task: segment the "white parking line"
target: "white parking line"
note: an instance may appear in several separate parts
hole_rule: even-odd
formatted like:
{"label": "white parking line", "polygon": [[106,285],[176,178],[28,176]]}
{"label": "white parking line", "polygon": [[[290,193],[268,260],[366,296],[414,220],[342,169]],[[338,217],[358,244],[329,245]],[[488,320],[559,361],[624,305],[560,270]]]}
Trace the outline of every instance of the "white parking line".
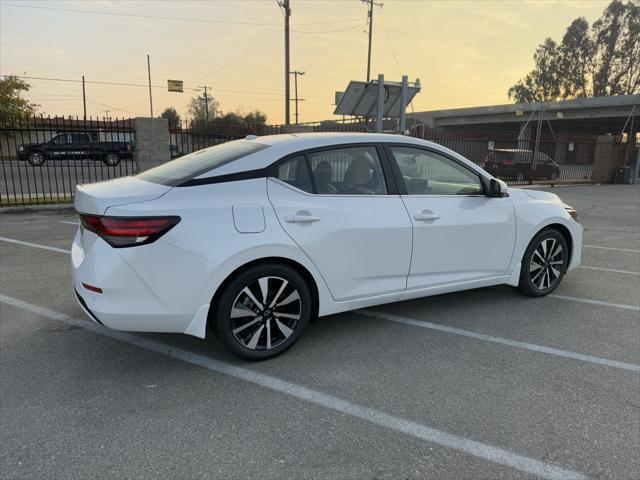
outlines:
{"label": "white parking line", "polygon": [[604,301],[569,296],[556,294],[550,294],[549,297],[560,299],[591,304],[609,307],[624,309],[635,311],[640,311],[640,306],[612,303]]}
{"label": "white parking line", "polygon": [[417,320],[367,309],[365,310],[358,310],[354,313],[359,313],[367,316],[390,321],[397,323],[429,329],[489,342],[504,345],[571,359],[635,372],[640,372],[640,365],[617,361],[585,354],[553,348],[535,344],[494,336],[425,321]]}
{"label": "white parking line", "polygon": [[13,239],[5,237],[0,237],[0,241],[26,246],[47,250],[56,252],[61,253],[70,254],[70,250],[63,249],[51,246],[44,245]]}
{"label": "white parking line", "polygon": [[503,449],[439,430],[348,401],[316,390],[201,355],[139,336],[105,329],[96,324],[74,318],[67,315],[8,296],[0,295],[0,302],[44,317],[88,330],[140,348],[167,356],[229,376],[252,383],[295,398],[369,422],[376,425],[445,447],[546,479],[587,479],[585,475],[553,465]]}
{"label": "white parking line", "polygon": [[56,221],[59,223],[74,225],[79,226],[79,222],[69,221]]}
{"label": "white parking line", "polygon": [[640,253],[640,250],[632,249],[619,248],[602,246],[590,245],[583,245],[583,248],[601,249],[604,250],[620,251],[627,252]]}
{"label": "white parking line", "polygon": [[640,275],[640,272],[629,271],[625,270],[612,269],[600,267],[590,266],[581,265],[579,268],[584,269],[598,271],[602,271],[606,272],[623,274],[636,275]]}

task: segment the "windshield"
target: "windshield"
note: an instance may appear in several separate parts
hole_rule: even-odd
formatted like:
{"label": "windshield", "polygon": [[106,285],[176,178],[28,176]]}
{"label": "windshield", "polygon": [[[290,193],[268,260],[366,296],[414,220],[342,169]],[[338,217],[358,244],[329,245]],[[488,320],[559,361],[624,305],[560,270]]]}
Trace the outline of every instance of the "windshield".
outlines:
{"label": "windshield", "polygon": [[238,140],[225,143],[189,154],[138,174],[136,177],[143,180],[169,186],[177,186],[202,174],[208,172],[228,163],[255,153],[269,147],[266,145],[242,140]]}

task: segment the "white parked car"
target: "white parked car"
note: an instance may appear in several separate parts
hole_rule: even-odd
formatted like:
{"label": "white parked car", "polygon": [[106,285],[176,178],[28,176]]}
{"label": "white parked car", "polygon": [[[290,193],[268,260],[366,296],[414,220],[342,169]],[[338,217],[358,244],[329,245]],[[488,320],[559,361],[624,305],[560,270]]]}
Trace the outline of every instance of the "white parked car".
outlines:
{"label": "white parked car", "polygon": [[513,285],[526,295],[539,296],[553,292],[567,271],[580,265],[582,232],[574,210],[553,194],[533,190],[511,189],[471,162],[447,148],[423,140],[395,135],[344,133],[249,137],[196,152],[134,176],[78,187],[74,204],[82,221],[72,246],[74,284],[78,301],[92,319],[109,328],[128,331],[179,332],[203,338],[212,331],[234,355],[251,360],[271,358],[292,346],[315,317],[396,301],[499,284]]}

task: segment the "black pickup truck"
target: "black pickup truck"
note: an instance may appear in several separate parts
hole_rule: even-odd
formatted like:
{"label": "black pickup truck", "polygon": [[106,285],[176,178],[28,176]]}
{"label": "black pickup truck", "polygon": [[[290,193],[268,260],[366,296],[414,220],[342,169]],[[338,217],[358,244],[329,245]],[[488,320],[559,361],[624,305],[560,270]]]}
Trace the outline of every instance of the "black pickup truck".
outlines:
{"label": "black pickup truck", "polygon": [[104,162],[107,166],[115,166],[119,164],[120,160],[133,158],[132,142],[112,141],[94,141],[89,133],[73,132],[75,133],[59,133],[46,142],[33,144],[23,144],[18,146],[18,160],[27,161],[34,166],[41,166],[48,160],[60,159],[61,160],[90,159]]}

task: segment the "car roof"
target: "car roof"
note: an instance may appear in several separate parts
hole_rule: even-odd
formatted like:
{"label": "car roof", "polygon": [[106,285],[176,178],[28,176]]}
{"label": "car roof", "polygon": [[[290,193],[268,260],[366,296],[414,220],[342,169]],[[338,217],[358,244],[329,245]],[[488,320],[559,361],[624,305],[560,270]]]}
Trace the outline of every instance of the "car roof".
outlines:
{"label": "car roof", "polygon": [[297,133],[261,136],[248,136],[246,140],[271,146],[277,146],[290,144],[294,144],[298,147],[305,148],[313,148],[335,143],[383,142],[398,143],[422,143],[417,138],[392,134],[352,132],[315,132],[313,133]]}

